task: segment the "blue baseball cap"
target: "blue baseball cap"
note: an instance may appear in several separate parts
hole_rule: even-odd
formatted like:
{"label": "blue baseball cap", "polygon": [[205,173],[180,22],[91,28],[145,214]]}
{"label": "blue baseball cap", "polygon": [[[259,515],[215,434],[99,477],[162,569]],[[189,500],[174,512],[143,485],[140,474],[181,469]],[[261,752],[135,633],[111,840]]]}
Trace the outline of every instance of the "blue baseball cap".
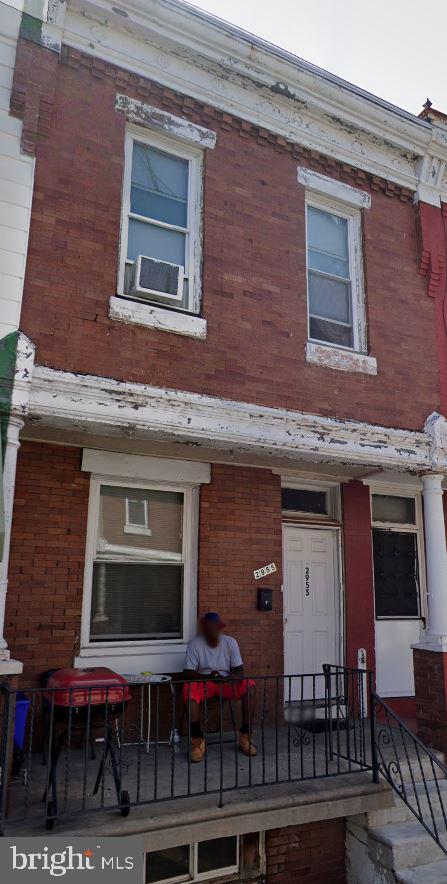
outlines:
{"label": "blue baseball cap", "polygon": [[203,615],[201,619],[203,623],[214,623],[219,626],[222,630],[226,625],[222,620],[219,614],[216,612],[209,611]]}

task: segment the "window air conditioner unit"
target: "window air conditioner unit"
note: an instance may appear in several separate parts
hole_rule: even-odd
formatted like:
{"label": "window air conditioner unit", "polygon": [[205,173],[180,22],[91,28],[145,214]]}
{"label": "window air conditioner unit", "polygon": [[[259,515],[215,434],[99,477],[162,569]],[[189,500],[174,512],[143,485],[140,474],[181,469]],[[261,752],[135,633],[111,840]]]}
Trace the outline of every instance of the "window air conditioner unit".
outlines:
{"label": "window air conditioner unit", "polygon": [[168,302],[177,303],[181,302],[183,293],[184,267],[179,265],[140,255],[134,261],[132,270],[131,293],[137,296],[155,298]]}

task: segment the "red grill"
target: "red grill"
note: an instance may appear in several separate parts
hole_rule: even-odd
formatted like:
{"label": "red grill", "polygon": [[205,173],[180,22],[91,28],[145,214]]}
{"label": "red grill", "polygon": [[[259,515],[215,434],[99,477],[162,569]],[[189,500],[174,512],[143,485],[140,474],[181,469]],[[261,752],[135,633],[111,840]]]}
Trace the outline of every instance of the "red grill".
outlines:
{"label": "red grill", "polygon": [[74,669],[60,669],[51,673],[46,682],[46,688],[45,697],[49,703],[59,707],[77,707],[105,705],[122,703],[130,699],[130,690],[124,677],[107,668],[100,668]]}
{"label": "red grill", "polygon": [[[51,725],[49,729],[49,746],[50,752],[48,785],[44,795],[47,809],[47,828],[52,829],[57,815],[57,765],[60,754],[69,737],[70,744],[74,731],[80,734],[82,739],[90,740],[94,757],[92,729],[101,726],[104,737],[103,750],[92,795],[96,795],[104,775],[107,757],[110,756],[118,804],[124,817],[130,811],[130,801],[129,794],[121,789],[120,768],[116,758],[115,745],[116,723],[123,713],[131,693],[124,677],[107,668],[99,667],[83,669],[60,669],[49,672],[44,678],[45,691],[43,696],[44,730],[46,732],[45,720],[49,717]],[[59,724],[59,733],[55,733]]]}

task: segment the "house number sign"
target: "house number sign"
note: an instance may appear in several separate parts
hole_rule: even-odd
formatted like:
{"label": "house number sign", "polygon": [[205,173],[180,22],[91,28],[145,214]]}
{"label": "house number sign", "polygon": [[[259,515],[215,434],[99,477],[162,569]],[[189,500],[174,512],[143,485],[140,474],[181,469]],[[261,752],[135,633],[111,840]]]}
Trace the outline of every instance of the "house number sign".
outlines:
{"label": "house number sign", "polygon": [[310,594],[310,568],[308,564],[306,564],[305,569],[305,594],[307,598]]}
{"label": "house number sign", "polygon": [[253,572],[255,580],[261,579],[261,578],[273,573],[277,570],[275,563],[272,563],[268,565],[255,570]]}

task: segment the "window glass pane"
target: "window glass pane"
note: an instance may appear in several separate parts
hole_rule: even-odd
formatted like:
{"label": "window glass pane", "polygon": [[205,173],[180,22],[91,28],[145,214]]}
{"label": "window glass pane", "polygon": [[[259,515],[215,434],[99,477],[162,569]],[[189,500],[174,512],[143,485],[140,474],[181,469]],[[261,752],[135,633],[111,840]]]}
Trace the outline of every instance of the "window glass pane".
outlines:
{"label": "window glass pane", "polygon": [[129,223],[128,250],[127,258],[133,261],[140,255],[156,258],[183,266],[185,265],[185,246],[186,234],[170,230],[130,218]]}
{"label": "window glass pane", "polygon": [[147,512],[144,499],[133,499],[127,498],[127,504],[128,524],[138,526],[146,526],[147,522],[146,514]]}
{"label": "window glass pane", "polygon": [[415,617],[419,616],[418,593],[417,541],[415,534],[394,532],[378,529],[373,529],[374,576],[376,617]]}
{"label": "window glass pane", "polygon": [[416,519],[415,512],[415,499],[410,497],[401,497],[390,495],[382,495],[372,494],[372,517],[373,521],[405,524],[415,524]]}
{"label": "window glass pane", "polygon": [[[183,498],[181,493],[164,491],[106,486],[101,486],[98,539],[97,544],[97,558],[129,557],[134,560],[181,561],[182,546]],[[126,522],[126,499],[139,502],[142,507],[146,504],[151,535],[129,535],[124,529]]]}
{"label": "window glass pane", "polygon": [[335,257],[318,251],[313,249],[308,249],[308,264],[309,268],[322,272],[347,279],[349,279],[349,264],[348,260]]}
{"label": "window glass pane", "polygon": [[151,147],[135,143],[133,148],[131,190],[131,211],[167,223],[187,227],[187,218],[188,177],[189,165],[187,160],[172,155]]}
{"label": "window glass pane", "polygon": [[349,283],[340,282],[311,272],[309,272],[308,280],[309,292],[309,314],[328,319],[332,319],[349,324],[351,323],[351,300],[350,287]]}
{"label": "window glass pane", "polygon": [[93,571],[92,603],[91,612],[91,641],[99,641],[138,640],[148,638],[169,638],[180,637],[182,633],[182,598],[183,564],[140,564],[129,562],[118,563],[95,561]]}
{"label": "window glass pane", "polygon": [[313,317],[310,317],[309,324],[309,331],[311,339],[341,346],[349,347],[353,347],[353,334],[351,326],[337,324],[334,322]]}
{"label": "window glass pane", "polygon": [[180,846],[146,853],[146,884],[154,884],[157,882],[184,875],[189,875],[189,845],[184,845]]}
{"label": "window glass pane", "polygon": [[237,838],[234,836],[229,836],[206,841],[198,843],[198,874],[229,867],[235,866],[237,862]]}
{"label": "window glass pane", "polygon": [[302,512],[317,514],[327,514],[327,506],[326,493],[323,491],[315,491],[286,488],[282,488],[282,510]]}
{"label": "window glass pane", "polygon": [[[336,263],[331,265],[331,259],[337,259],[341,263],[337,266],[342,268],[342,275],[348,278],[349,272],[348,220],[316,208],[307,206],[307,229],[308,249],[312,256],[308,263],[315,269],[323,270],[327,272],[335,272]],[[329,270],[330,265],[333,269]]]}

